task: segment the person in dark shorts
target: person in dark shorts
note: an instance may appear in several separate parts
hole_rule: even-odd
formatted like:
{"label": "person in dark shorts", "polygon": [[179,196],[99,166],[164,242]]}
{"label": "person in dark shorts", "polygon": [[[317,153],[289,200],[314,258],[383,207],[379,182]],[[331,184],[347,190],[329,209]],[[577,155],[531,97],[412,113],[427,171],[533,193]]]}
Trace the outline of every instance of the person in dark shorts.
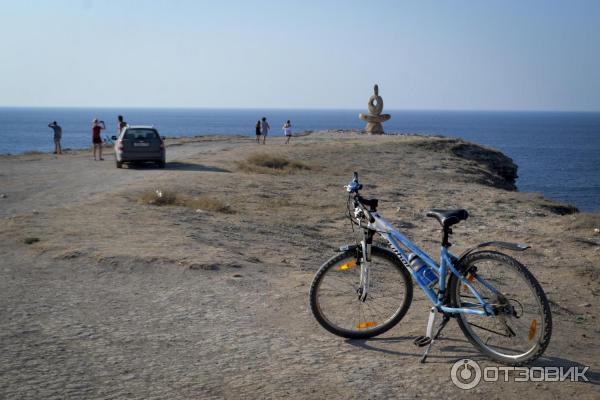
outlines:
{"label": "person in dark shorts", "polygon": [[260,120],[258,120],[255,127],[256,140],[259,145],[260,143],[261,129],[261,125]]}
{"label": "person in dark shorts", "polygon": [[119,115],[118,118],[118,128],[117,137],[118,137],[124,128],[127,127],[128,124],[124,121],[124,117],[121,115]]}
{"label": "person in dark shorts", "polygon": [[52,129],[53,129],[54,133],[53,137],[55,149],[53,154],[62,154],[61,143],[62,133],[62,129],[60,125],[55,121],[54,121],[47,126]]}
{"label": "person in dark shorts", "polygon": [[92,132],[93,152],[94,160],[97,160],[96,155],[97,148],[99,155],[99,160],[104,160],[102,157],[102,144],[101,131],[105,129],[104,121],[100,121],[97,119],[93,119]]}
{"label": "person in dark shorts", "polygon": [[286,140],[285,144],[289,144],[289,142],[292,136],[292,127],[291,122],[290,120],[286,120],[288,121],[282,127],[285,138],[286,136]]}

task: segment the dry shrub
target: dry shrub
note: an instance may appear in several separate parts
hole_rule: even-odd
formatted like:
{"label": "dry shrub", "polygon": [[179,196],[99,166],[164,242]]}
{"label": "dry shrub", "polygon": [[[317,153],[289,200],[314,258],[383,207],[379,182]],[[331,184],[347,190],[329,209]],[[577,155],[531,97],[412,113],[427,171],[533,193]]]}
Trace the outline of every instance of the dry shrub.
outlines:
{"label": "dry shrub", "polygon": [[144,192],[140,197],[140,202],[144,204],[161,206],[170,205],[180,205],[182,200],[182,196],[176,192],[170,191],[166,191],[157,190],[153,191]]}
{"label": "dry shrub", "polygon": [[204,195],[197,197],[191,197],[172,191],[166,191],[157,190],[145,192],[140,196],[139,201],[144,204],[159,206],[178,206],[185,207],[196,210],[200,209],[206,211],[211,211],[225,213],[231,213],[233,212],[230,207],[218,199]]}
{"label": "dry shrub", "polygon": [[227,205],[218,199],[207,196],[201,196],[196,198],[189,198],[185,200],[183,205],[189,208],[196,209],[200,209],[206,211],[212,211],[224,213],[233,213],[233,210]]}
{"label": "dry shrub", "polygon": [[301,170],[309,170],[312,168],[299,161],[292,160],[280,155],[273,155],[265,153],[257,153],[249,156],[245,161],[241,161],[237,163],[240,170],[248,172],[263,173],[294,173]]}

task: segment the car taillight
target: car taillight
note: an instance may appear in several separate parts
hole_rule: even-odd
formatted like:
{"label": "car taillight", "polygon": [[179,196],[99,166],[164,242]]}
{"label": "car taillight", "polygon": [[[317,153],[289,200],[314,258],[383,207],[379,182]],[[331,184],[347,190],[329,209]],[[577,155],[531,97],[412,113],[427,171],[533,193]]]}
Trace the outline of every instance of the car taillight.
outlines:
{"label": "car taillight", "polygon": [[119,141],[117,145],[117,149],[120,151],[123,151],[124,147],[123,143]]}
{"label": "car taillight", "polygon": [[165,148],[164,143],[165,142],[161,141],[160,146],[161,149],[164,149]]}

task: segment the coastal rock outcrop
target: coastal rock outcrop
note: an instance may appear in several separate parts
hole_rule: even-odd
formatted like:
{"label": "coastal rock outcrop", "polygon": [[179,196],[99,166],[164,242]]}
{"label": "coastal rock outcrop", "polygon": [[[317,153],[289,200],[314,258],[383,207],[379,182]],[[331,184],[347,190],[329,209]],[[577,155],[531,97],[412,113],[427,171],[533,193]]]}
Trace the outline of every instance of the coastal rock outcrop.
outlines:
{"label": "coastal rock outcrop", "polygon": [[453,154],[464,159],[473,161],[486,167],[490,174],[482,174],[479,184],[480,183],[508,190],[516,190],[516,180],[518,177],[517,173],[518,167],[511,158],[496,150],[483,146],[475,144],[462,142],[457,142],[451,149]]}

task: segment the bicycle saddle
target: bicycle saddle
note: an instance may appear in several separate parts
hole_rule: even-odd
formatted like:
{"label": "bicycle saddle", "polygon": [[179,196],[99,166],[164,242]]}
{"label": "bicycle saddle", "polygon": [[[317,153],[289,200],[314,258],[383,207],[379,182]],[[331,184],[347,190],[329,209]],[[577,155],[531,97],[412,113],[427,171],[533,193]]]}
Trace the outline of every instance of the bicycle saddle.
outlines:
{"label": "bicycle saddle", "polygon": [[442,226],[443,228],[447,228],[462,221],[467,219],[469,215],[465,209],[452,209],[448,210],[436,209],[432,209],[425,214],[429,217],[436,218]]}

